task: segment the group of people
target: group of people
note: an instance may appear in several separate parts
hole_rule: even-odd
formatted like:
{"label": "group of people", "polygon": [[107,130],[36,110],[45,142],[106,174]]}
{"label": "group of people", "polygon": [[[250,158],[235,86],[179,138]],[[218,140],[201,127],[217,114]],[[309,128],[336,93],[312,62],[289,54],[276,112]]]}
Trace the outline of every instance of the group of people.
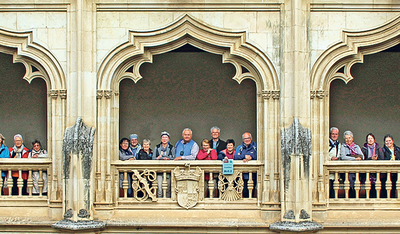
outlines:
{"label": "group of people", "polygon": [[[197,143],[192,139],[192,130],[186,127],[182,132],[182,139],[178,140],[174,146],[170,142],[170,134],[165,131],[161,132],[161,142],[155,146],[153,151],[150,147],[151,141],[144,138],[142,146],[138,142],[138,134],[131,134],[130,139],[124,138],[120,139],[119,156],[119,160],[204,160],[223,160],[227,159],[242,160],[243,162],[247,162],[251,160],[257,160],[257,144],[252,141],[252,136],[249,132],[245,132],[242,136],[243,141],[235,150],[235,141],[229,138],[226,142],[220,139],[220,128],[215,126],[210,129],[211,135],[211,139],[203,139],[201,143],[202,150],[200,149]],[[128,176],[128,181],[129,185],[128,192],[128,196],[132,196],[131,176]],[[124,177],[123,173],[120,173],[120,188],[122,188],[122,181]],[[158,196],[160,197],[162,193],[161,184],[159,184]],[[162,183],[162,174],[159,174],[157,179],[159,183]]]}
{"label": "group of people", "polygon": [[384,146],[380,147],[376,141],[375,136],[371,133],[366,134],[366,141],[362,148],[354,143],[354,134],[350,131],[345,131],[343,135],[344,137],[344,143],[340,143],[339,139],[339,129],[335,127],[330,128],[329,143],[329,156],[330,160],[396,160],[400,160],[400,148],[394,144],[393,137],[389,134],[384,136]]}
{"label": "group of people", "polygon": [[[339,136],[339,129],[336,127],[331,127],[329,137],[329,156],[330,160],[344,160],[348,161],[361,160],[400,160],[400,148],[394,144],[393,138],[390,134],[386,135],[383,137],[384,144],[382,148],[376,141],[374,134],[370,133],[366,134],[366,141],[362,147],[354,143],[354,134],[350,131],[345,131],[343,135],[344,139],[343,144],[338,140]],[[356,173],[349,173],[350,191],[350,197],[354,197],[355,192],[354,189],[354,185],[356,178]],[[369,178],[371,183],[371,197],[376,197],[375,185],[376,177],[376,173],[371,173]],[[335,178],[332,173],[329,178],[330,180],[330,198],[334,197],[333,183]],[[394,197],[394,193],[397,179],[397,175],[392,173],[391,179],[393,187],[391,196]],[[383,183],[383,187],[386,186],[384,182],[388,179],[386,174],[381,174],[380,179]],[[361,173],[359,178],[362,184],[365,183],[366,177],[365,173]],[[344,174],[340,174],[339,180],[344,181]],[[386,196],[386,190],[382,189],[381,196]]]}
{"label": "group of people", "polygon": [[[0,158],[45,158],[49,156],[46,150],[42,148],[40,141],[36,140],[32,142],[32,148],[28,149],[24,144],[22,135],[17,133],[14,137],[14,146],[9,148],[6,147],[5,142],[5,138],[0,132]],[[39,194],[39,181],[40,173],[37,171],[33,171],[32,176],[33,183],[32,194],[37,195]],[[13,180],[12,195],[19,195],[19,190],[17,186],[17,182],[19,177],[19,171],[12,171],[11,176]],[[28,175],[28,171],[23,171],[22,176],[23,182],[22,195],[27,195],[28,193],[27,183]],[[42,194],[47,194],[47,173],[43,171],[43,177],[44,183],[43,187]],[[4,182],[4,188],[7,188],[7,179],[9,176],[7,171],[2,171],[1,175]]]}

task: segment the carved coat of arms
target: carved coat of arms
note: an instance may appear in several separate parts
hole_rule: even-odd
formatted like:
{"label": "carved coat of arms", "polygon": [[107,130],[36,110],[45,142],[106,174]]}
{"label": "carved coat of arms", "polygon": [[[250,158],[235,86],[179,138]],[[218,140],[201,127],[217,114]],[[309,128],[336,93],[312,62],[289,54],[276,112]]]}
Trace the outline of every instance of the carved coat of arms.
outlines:
{"label": "carved coat of arms", "polygon": [[187,209],[194,207],[197,204],[199,196],[199,180],[201,176],[202,172],[200,168],[196,166],[196,170],[191,170],[190,165],[186,165],[185,171],[178,168],[177,166],[174,170],[173,173],[175,177],[176,183],[176,189],[175,191],[177,195],[177,201],[180,206]]}

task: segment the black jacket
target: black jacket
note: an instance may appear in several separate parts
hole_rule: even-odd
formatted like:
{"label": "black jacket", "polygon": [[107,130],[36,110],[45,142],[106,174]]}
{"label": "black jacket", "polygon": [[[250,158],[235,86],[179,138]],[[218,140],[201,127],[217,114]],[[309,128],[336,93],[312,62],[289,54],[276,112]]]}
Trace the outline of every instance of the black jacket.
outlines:
{"label": "black jacket", "polygon": [[[385,160],[390,160],[391,158],[391,153],[388,147],[385,145],[382,149],[382,153],[384,161]],[[395,160],[400,160],[400,148],[398,146],[394,145],[394,148]]]}
{"label": "black jacket", "polygon": [[[220,139],[219,139],[217,143],[217,147],[216,149],[218,155],[219,153],[219,152],[225,149],[226,149],[226,142]],[[210,143],[211,143],[210,147],[213,148],[213,139],[210,139]]]}

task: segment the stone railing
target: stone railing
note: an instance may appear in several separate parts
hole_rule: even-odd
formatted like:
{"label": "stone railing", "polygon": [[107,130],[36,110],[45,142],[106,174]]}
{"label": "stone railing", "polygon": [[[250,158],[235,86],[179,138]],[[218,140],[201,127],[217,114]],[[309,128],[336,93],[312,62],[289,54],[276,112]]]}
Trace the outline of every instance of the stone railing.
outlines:
{"label": "stone railing", "polygon": [[339,201],[366,201],[370,200],[377,201],[389,201],[400,200],[400,174],[400,161],[369,161],[331,161],[324,164],[325,169],[329,180],[327,192],[330,202]]}
{"label": "stone railing", "polygon": [[[234,162],[234,175],[222,175],[222,161],[164,161],[148,160],[118,161],[113,161],[112,165],[115,169],[115,178],[120,178],[115,180],[115,196],[119,205],[133,203],[174,203],[178,200],[180,185],[182,181],[190,181],[190,184],[184,184],[183,194],[188,193],[192,196],[197,196],[198,202],[220,202],[221,200],[227,203],[251,203],[258,204],[261,194],[261,174],[261,163],[256,161],[252,161],[245,163],[238,160]],[[186,171],[192,171],[189,176],[181,176]],[[198,173],[197,178],[194,174]],[[195,181],[194,185],[191,181]]]}
{"label": "stone railing", "polygon": [[[32,159],[23,158],[18,159],[8,158],[0,158],[0,173],[5,172],[7,177],[0,177],[0,189],[1,193],[0,198],[6,199],[7,198],[12,198],[18,196],[18,199],[25,198],[30,199],[34,197],[38,199],[47,199],[50,195],[48,190],[46,194],[43,190],[45,187],[50,188],[51,176],[51,168],[52,162],[48,159],[42,159],[38,158]],[[34,186],[34,180],[38,182],[35,190]],[[16,182],[17,189],[14,188],[14,179]],[[47,187],[45,184],[47,180]]]}

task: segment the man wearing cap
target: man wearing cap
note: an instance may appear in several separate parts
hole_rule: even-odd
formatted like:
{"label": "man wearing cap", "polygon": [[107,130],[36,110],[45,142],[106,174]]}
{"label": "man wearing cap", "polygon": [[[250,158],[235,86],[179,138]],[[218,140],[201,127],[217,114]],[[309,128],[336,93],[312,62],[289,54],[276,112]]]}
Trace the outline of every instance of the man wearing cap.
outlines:
{"label": "man wearing cap", "polygon": [[185,128],[182,133],[182,135],[183,139],[179,140],[176,144],[175,146],[176,150],[176,156],[174,160],[195,160],[197,155],[199,151],[199,147],[197,143],[196,142],[192,140],[192,130],[188,128]]}
{"label": "man wearing cap", "polygon": [[[168,132],[164,131],[162,132],[161,133],[161,143],[157,145],[154,149],[152,159],[155,160],[173,160],[175,157],[175,147],[171,144],[170,143],[170,135]],[[163,197],[163,193],[162,184],[164,180],[163,175],[163,173],[157,173],[158,188],[157,195],[159,198]],[[170,175],[166,173],[166,178],[168,186],[167,189],[166,193],[166,197],[169,198],[171,197],[171,182]]]}
{"label": "man wearing cap", "polygon": [[138,142],[138,135],[136,134],[131,134],[130,137],[130,148],[133,153],[133,154],[134,155],[135,159],[138,159],[138,154],[140,150],[142,147]]}
{"label": "man wearing cap", "polygon": [[220,139],[220,128],[216,127],[218,126],[213,126],[210,131],[211,131],[212,140],[211,138],[210,141],[212,143],[211,147],[216,150],[217,154],[219,154],[219,152],[225,149],[226,149],[226,142]]}
{"label": "man wearing cap", "polygon": [[[29,151],[30,150],[23,145],[23,140],[22,135],[18,134],[17,133],[14,137],[14,146],[9,148],[10,156],[10,158],[28,158]],[[17,171],[12,171],[13,183],[12,191],[12,195],[19,195],[18,186],[17,188],[17,183],[19,176],[19,172]],[[27,185],[28,173],[25,171],[22,172],[23,186],[22,191],[22,195],[27,195]]]}

